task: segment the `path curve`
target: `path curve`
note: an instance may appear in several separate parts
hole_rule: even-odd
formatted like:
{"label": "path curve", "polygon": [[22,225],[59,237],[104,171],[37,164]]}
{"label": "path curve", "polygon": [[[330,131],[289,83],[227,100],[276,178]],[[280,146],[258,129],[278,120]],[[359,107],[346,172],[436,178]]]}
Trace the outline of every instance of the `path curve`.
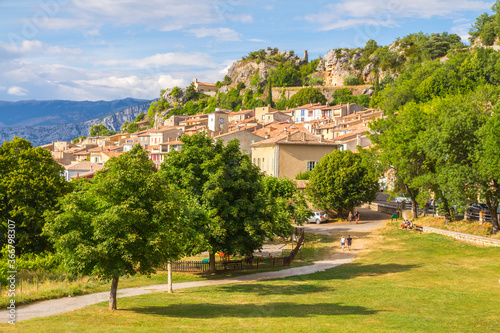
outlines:
{"label": "path curve", "polygon": [[[305,275],[327,270],[353,261],[357,251],[336,253],[331,259],[318,261],[312,265],[292,268],[271,272],[256,273],[239,277],[215,280],[174,283],[173,290],[199,287],[210,286],[276,279],[294,276]],[[75,310],[90,305],[110,300],[109,299],[109,291],[74,297],[63,298],[38,302],[18,308],[16,308],[16,322],[33,318],[50,316]],[[384,225],[387,221],[388,215],[364,209],[359,209],[361,216],[361,220],[359,224],[338,223],[333,224],[307,225],[305,230],[322,234],[349,231],[370,231],[378,228]],[[118,298],[136,296],[151,293],[167,291],[167,284],[161,284],[142,287],[128,288],[118,290]],[[0,312],[0,323],[8,323],[8,311],[4,310]],[[364,215],[367,219],[362,219]]]}

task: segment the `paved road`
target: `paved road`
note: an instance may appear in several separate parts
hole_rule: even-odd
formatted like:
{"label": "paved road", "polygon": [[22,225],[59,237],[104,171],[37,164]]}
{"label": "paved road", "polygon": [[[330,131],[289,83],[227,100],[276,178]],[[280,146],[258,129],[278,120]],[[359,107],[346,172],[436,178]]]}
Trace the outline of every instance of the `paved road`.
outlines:
{"label": "paved road", "polygon": [[[279,271],[252,274],[240,277],[216,280],[176,283],[173,284],[174,290],[189,288],[239,283],[283,278],[293,276],[306,275],[326,270],[344,264],[352,262],[361,248],[357,248],[353,245],[353,251],[337,253],[329,259],[316,262],[312,265],[287,269]],[[16,321],[20,321],[38,317],[44,317],[72,311],[90,305],[110,300],[109,299],[109,291],[81,296],[37,302],[17,309],[16,314]],[[348,232],[365,232],[373,230],[384,225],[388,219],[388,215],[364,209],[359,209],[360,215],[360,220],[359,224],[340,223],[310,224],[305,226],[306,230],[312,232],[325,234],[329,234],[343,231]],[[163,284],[134,288],[118,289],[118,297],[128,297],[157,292],[163,292],[167,291],[167,284]],[[8,311],[0,311],[0,323],[7,323]]]}

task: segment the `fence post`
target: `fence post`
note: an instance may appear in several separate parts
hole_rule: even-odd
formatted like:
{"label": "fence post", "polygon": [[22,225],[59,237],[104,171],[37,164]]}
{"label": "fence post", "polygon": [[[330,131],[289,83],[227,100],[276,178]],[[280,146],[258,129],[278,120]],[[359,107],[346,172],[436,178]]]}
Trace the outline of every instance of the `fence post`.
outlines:
{"label": "fence post", "polygon": [[172,270],[171,261],[169,260],[167,265],[168,269],[168,293],[173,293],[172,282]]}

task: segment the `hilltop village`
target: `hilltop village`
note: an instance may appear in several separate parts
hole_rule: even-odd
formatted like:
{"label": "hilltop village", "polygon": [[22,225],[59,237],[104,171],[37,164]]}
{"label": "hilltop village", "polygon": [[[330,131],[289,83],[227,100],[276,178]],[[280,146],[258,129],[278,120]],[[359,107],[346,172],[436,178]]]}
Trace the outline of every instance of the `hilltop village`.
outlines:
{"label": "hilltop village", "polygon": [[[151,122],[147,120],[136,122],[140,130],[134,133],[120,133],[107,136],[94,136],[81,139],[74,143],[58,141],[42,146],[50,151],[55,160],[64,167],[66,181],[76,178],[91,178],[111,158],[131,150],[134,145],[141,145],[149,154],[149,156],[159,170],[167,152],[182,149],[181,136],[204,132],[210,136],[225,143],[235,139],[239,139],[241,151],[251,155],[253,163],[269,176],[295,178],[297,174],[312,170],[323,156],[335,150],[347,150],[356,151],[358,147],[370,147],[370,140],[365,136],[370,122],[383,116],[383,112],[375,109],[369,109],[355,103],[340,104],[331,106],[318,103],[312,103],[281,111],[268,106],[234,112],[216,107],[214,112],[208,114],[182,115],[173,115],[166,119],[156,116],[152,128],[143,128]],[[198,84],[197,90],[206,92],[210,84]]]}

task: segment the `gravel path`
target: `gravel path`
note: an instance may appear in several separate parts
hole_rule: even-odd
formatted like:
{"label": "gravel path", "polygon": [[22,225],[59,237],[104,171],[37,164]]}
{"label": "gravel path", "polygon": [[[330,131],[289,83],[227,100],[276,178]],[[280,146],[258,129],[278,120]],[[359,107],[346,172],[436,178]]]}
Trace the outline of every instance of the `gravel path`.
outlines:
{"label": "gravel path", "polygon": [[[362,246],[356,247],[356,242],[354,242],[352,251],[336,253],[332,258],[316,262],[312,265],[287,269],[279,271],[252,274],[234,278],[216,280],[176,283],[172,284],[174,290],[189,288],[210,286],[248,282],[282,278],[294,276],[311,274],[329,269],[344,264],[352,262],[357,254],[362,248]],[[109,299],[109,291],[92,294],[38,302],[25,306],[16,309],[16,321],[20,321],[38,317],[45,317],[75,310],[90,305],[110,300]],[[383,214],[365,209],[359,209],[361,219],[359,224],[339,223],[331,224],[329,223],[317,225],[313,224],[306,226],[306,230],[310,232],[326,234],[333,234],[347,232],[364,232],[373,230],[384,225],[387,220],[388,215]],[[121,289],[118,290],[118,297],[128,297],[157,292],[167,291],[167,284],[161,284],[142,287]],[[8,314],[6,310],[0,311],[0,323],[6,323]]]}

